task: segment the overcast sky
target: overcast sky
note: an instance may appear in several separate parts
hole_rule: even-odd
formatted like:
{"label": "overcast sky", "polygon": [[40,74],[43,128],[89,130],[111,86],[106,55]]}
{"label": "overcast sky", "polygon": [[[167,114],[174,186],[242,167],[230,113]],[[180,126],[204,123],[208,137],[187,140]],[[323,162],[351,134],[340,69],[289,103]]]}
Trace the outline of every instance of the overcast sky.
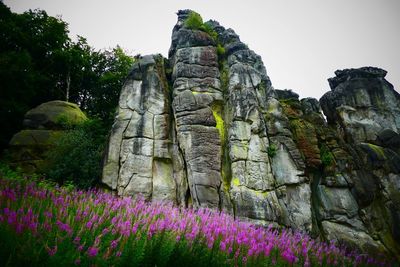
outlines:
{"label": "overcast sky", "polygon": [[232,28],[250,48],[261,56],[274,87],[278,89],[292,89],[303,97],[311,96],[319,98],[329,89],[327,78],[332,77],[336,69],[376,66],[388,71],[386,78],[399,92],[400,88],[400,0],[233,0],[170,0],[147,0],[143,1],[127,0],[115,0],[111,1],[93,0],[5,0],[4,3],[17,13],[38,8],[46,10],[48,14],[53,16],[60,15],[68,23],[71,36],[80,35],[86,37],[90,45],[98,49],[113,47],[118,44],[133,54],[145,54],[160,53],[166,56],[169,49],[172,29],[177,19],[176,12],[180,9],[192,9],[200,13],[204,20],[214,19],[227,28]]}

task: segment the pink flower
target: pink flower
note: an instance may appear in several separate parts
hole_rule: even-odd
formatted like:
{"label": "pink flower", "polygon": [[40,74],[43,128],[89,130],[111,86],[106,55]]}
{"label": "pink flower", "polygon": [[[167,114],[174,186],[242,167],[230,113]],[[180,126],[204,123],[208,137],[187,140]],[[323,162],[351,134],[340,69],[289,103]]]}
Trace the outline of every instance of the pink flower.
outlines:
{"label": "pink flower", "polygon": [[118,240],[114,240],[110,243],[112,244],[110,245],[112,249],[115,249],[116,248],[118,244]]}
{"label": "pink flower", "polygon": [[105,234],[109,233],[110,230],[108,228],[104,228],[102,232],[102,235],[107,235]]}
{"label": "pink flower", "polygon": [[46,249],[50,257],[51,256],[52,256],[56,254],[57,250],[57,244],[53,249],[47,248]]}
{"label": "pink flower", "polygon": [[90,221],[86,223],[86,227],[89,229],[91,229],[92,225],[93,225],[92,221]]}
{"label": "pink flower", "polygon": [[95,257],[97,254],[99,250],[98,248],[94,247],[89,247],[87,252],[89,257]]}

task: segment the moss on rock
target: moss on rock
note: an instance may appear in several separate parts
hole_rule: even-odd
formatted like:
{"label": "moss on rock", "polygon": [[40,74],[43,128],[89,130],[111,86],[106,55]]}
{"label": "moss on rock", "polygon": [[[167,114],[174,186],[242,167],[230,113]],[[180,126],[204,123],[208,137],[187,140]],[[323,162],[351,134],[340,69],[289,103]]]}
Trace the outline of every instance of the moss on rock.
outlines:
{"label": "moss on rock", "polygon": [[24,118],[23,124],[26,128],[33,129],[63,129],[67,128],[71,126],[77,125],[87,120],[86,116],[80,109],[76,104],[58,100],[47,102],[42,104],[27,112]]}

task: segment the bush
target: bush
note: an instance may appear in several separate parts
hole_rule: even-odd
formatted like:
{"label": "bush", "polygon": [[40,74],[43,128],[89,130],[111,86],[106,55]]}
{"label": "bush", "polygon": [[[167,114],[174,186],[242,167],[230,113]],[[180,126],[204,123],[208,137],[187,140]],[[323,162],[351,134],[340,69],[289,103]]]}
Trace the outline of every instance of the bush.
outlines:
{"label": "bush", "polygon": [[203,20],[201,16],[198,13],[191,11],[187,19],[185,20],[184,25],[188,28],[194,30],[198,30],[203,31],[210,35],[215,41],[217,41],[218,35],[211,26],[207,23],[203,23]]}
{"label": "bush", "polygon": [[203,20],[200,14],[199,14],[195,12],[190,12],[189,16],[188,17],[185,21],[184,23],[187,28],[195,30],[199,30],[202,28],[203,24]]}
{"label": "bush", "polygon": [[49,163],[45,170],[45,174],[51,179],[61,184],[67,184],[71,182],[80,188],[88,188],[94,185],[101,175],[101,162],[106,140],[107,130],[103,122],[98,119],[91,119],[66,131],[55,143],[55,147],[46,154]]}
{"label": "bush", "polygon": [[218,36],[217,32],[207,23],[204,23],[201,28],[200,30],[201,30],[209,34],[213,39],[213,40],[217,42]]}
{"label": "bush", "polygon": [[223,58],[225,55],[226,51],[224,47],[225,46],[223,46],[220,44],[218,44],[217,47],[217,54],[219,58]]}

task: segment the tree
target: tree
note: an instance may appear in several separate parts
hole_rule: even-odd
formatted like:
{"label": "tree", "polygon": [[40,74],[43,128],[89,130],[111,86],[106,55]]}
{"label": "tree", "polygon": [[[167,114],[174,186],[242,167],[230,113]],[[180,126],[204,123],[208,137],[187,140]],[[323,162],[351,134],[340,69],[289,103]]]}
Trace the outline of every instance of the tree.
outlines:
{"label": "tree", "polygon": [[133,58],[129,56],[118,46],[113,49],[103,50],[96,50],[89,45],[84,37],[79,36],[76,42],[71,41],[68,35],[68,24],[59,18],[48,16],[44,10],[30,10],[21,14],[14,14],[0,0],[0,125],[5,126],[0,133],[0,152],[5,148],[12,135],[21,129],[23,116],[28,110],[44,102],[52,100],[65,100],[79,104],[82,110],[90,115],[104,120],[106,127],[111,127],[115,110],[118,104],[119,92],[133,62]]}
{"label": "tree", "polygon": [[55,99],[60,99],[61,95],[58,85],[60,82],[60,76],[55,67],[56,60],[55,55],[59,54],[66,49],[66,43],[70,41],[68,35],[67,24],[60,19],[48,16],[45,11],[38,10],[26,12],[22,14],[14,14],[1,1],[0,4],[0,122],[2,129],[0,136],[0,150],[6,146],[11,136],[21,128],[21,124],[24,113],[31,108],[43,102]]}
{"label": "tree", "polygon": [[113,121],[116,109],[118,105],[120,91],[134,61],[132,57],[128,56],[121,47],[118,46],[110,50],[106,50],[99,55],[98,70],[101,74],[98,81],[97,85],[91,93],[91,97],[87,107],[89,115],[94,115],[104,120],[106,124],[110,126]]}

